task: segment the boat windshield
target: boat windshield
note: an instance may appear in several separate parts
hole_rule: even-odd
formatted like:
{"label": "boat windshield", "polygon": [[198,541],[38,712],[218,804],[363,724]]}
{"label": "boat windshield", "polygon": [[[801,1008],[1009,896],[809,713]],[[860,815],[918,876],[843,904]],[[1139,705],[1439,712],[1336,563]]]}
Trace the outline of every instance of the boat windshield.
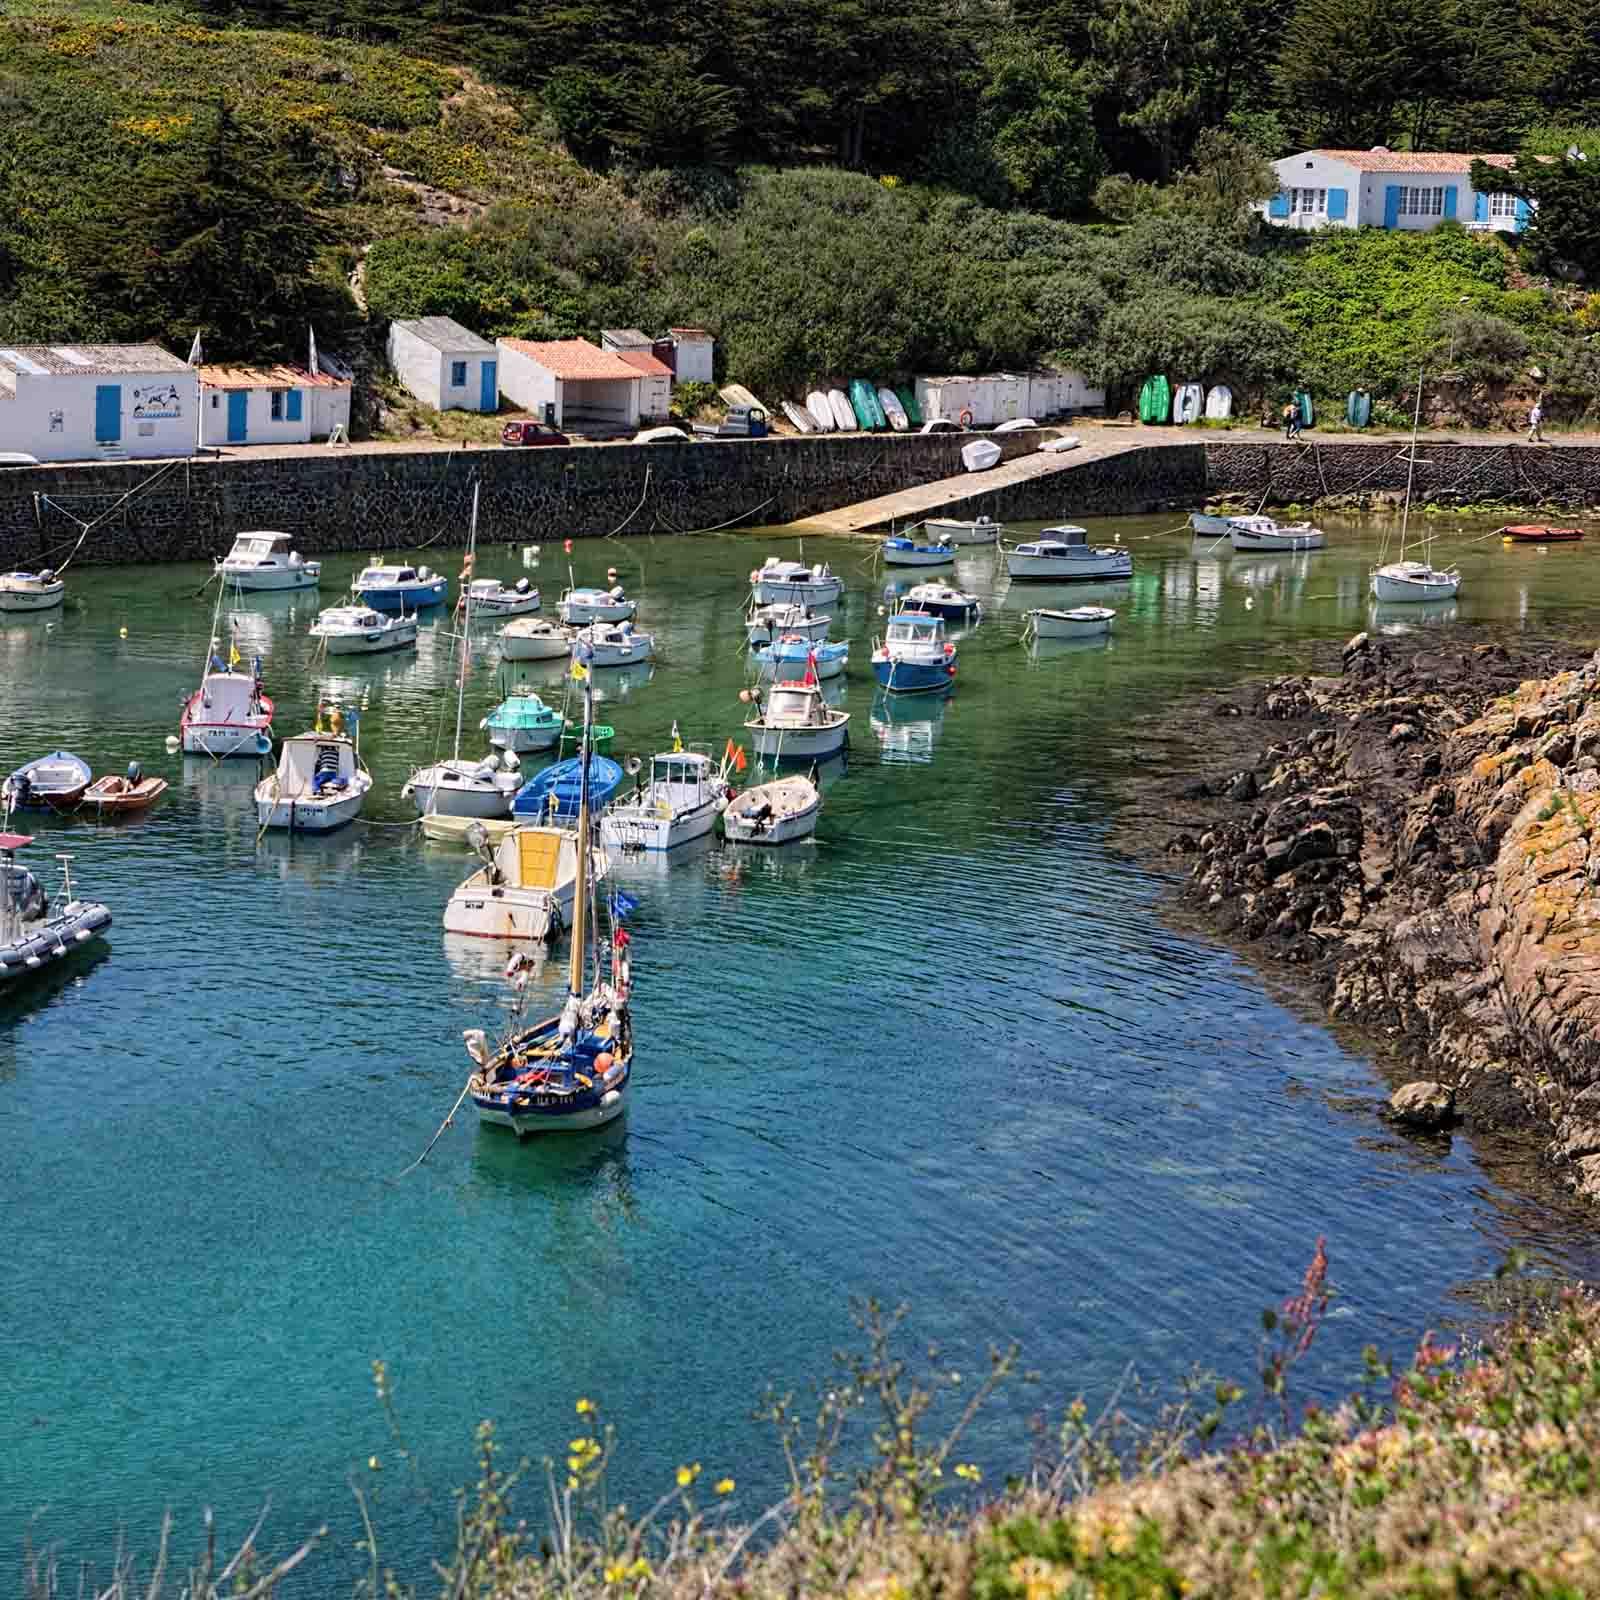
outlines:
{"label": "boat windshield", "polygon": [[1058,545],[1081,546],[1086,545],[1088,536],[1085,528],[1075,525],[1062,525],[1045,530],[1046,537],[1040,543],[1046,545]]}
{"label": "boat windshield", "polygon": [[230,556],[235,558],[268,556],[279,550],[286,549],[288,544],[288,537],[281,535],[259,534],[238,536]]}
{"label": "boat windshield", "polygon": [[803,688],[786,688],[774,689],[768,703],[768,714],[772,717],[804,717],[809,714],[814,694]]}
{"label": "boat windshield", "polygon": [[894,641],[935,642],[942,628],[941,619],[917,616],[911,617],[902,615],[891,619],[888,625],[888,637]]}

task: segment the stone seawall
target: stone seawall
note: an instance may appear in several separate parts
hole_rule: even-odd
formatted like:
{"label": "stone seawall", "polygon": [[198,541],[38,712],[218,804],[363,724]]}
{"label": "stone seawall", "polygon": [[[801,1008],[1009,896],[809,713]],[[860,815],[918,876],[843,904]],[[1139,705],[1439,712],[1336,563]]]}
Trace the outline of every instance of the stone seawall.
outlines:
{"label": "stone seawall", "polygon": [[[480,531],[487,540],[518,542],[614,534],[683,533],[727,526],[781,523],[960,473],[963,435],[921,434],[721,441],[678,445],[608,445],[556,449],[465,449],[457,451],[322,451],[301,455],[247,456],[0,470],[0,569],[65,556],[83,523],[110,513],[85,540],[78,563],[197,560],[225,551],[239,531],[261,528],[289,532],[308,555],[340,551],[406,551],[440,535],[465,538],[475,481],[481,484]],[[1004,438],[1006,457],[1033,452],[1046,433],[1026,432]]]}
{"label": "stone seawall", "polygon": [[[1400,438],[1369,442],[1323,442],[1309,435],[1297,443],[1206,443],[1205,449],[1208,492],[1274,504],[1309,503],[1333,497],[1388,496],[1406,490],[1410,441]],[[1498,499],[1515,504],[1600,505],[1600,452],[1590,446],[1532,446],[1514,443],[1456,444],[1422,440],[1417,448],[1413,492],[1415,502],[1471,503]]]}

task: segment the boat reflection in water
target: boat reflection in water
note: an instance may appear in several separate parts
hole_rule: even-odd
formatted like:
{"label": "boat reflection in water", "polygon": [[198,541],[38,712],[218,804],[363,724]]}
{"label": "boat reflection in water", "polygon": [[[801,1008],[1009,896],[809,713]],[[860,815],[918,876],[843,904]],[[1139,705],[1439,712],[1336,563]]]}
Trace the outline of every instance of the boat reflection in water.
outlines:
{"label": "boat reflection in water", "polygon": [[667,850],[648,850],[625,847],[611,851],[611,876],[620,881],[664,882],[668,876],[686,863],[700,864],[705,862],[716,846],[716,833],[713,831]]}
{"label": "boat reflection in water", "polygon": [[257,830],[254,811],[254,790],[262,775],[270,770],[270,762],[249,759],[221,760],[202,755],[185,755],[182,759],[180,780],[182,789],[196,800],[199,815],[207,830],[224,833],[247,831],[252,837]]}
{"label": "boat reflection in water", "polygon": [[1044,667],[1068,657],[1107,653],[1117,648],[1115,628],[1104,633],[1080,638],[1064,637],[1058,638],[1034,636],[1027,648],[1027,656],[1031,666]]}
{"label": "boat reflection in water", "polygon": [[931,763],[941,732],[950,695],[948,690],[939,695],[918,697],[913,700],[880,692],[875,696],[870,712],[869,724],[880,745],[880,758],[884,763],[922,764]]}
{"label": "boat reflection in water", "polygon": [[1372,627],[1382,635],[1402,636],[1415,631],[1419,627],[1435,627],[1447,625],[1458,619],[1458,601],[1452,597],[1445,599],[1404,604],[1387,604],[1375,601],[1371,603],[1369,610]]}
{"label": "boat reflection in water", "polygon": [[[357,873],[365,851],[365,842],[360,827],[327,833],[313,833],[275,829],[260,831],[254,848],[258,866],[285,881],[296,880],[316,887],[347,885]],[[254,814],[249,819],[254,827]]]}

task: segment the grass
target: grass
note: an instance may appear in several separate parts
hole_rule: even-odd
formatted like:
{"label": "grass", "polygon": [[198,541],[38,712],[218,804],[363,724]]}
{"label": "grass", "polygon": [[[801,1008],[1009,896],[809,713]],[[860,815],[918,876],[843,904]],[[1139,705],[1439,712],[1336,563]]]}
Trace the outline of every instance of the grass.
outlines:
{"label": "grass", "polygon": [[[1409,1360],[1393,1368],[1368,1349],[1363,1386],[1336,1409],[1293,1408],[1294,1374],[1314,1343],[1333,1296],[1321,1243],[1298,1291],[1265,1315],[1253,1384],[1195,1386],[1153,1426],[1134,1429],[1112,1404],[1092,1419],[1080,1400],[1039,1426],[1033,1458],[995,1487],[961,1453],[965,1431],[996,1388],[1017,1379],[1015,1351],[995,1352],[980,1380],[917,1379],[895,1354],[898,1319],[864,1309],[865,1346],[807,1410],[785,1395],[768,1404],[788,1472],[789,1492],[757,1518],[737,1517],[737,1479],[686,1461],[655,1505],[641,1512],[610,1503],[605,1482],[619,1439],[589,1398],[576,1400],[573,1438],[558,1459],[507,1467],[490,1423],[478,1430],[478,1481],[460,1496],[456,1546],[437,1563],[441,1591],[460,1600],[597,1600],[603,1596],[691,1600],[789,1600],[820,1595],[862,1600],[1128,1600],[1138,1597],[1449,1596],[1453,1600],[1577,1600],[1600,1592],[1600,1303],[1579,1292],[1524,1295],[1513,1318],[1472,1351],[1445,1348],[1425,1334]],[[260,1557],[253,1541],[227,1566],[210,1549],[174,1580],[165,1528],[153,1580],[122,1562],[104,1600],[156,1599],[175,1588],[205,1600],[223,1592],[263,1596],[288,1567]],[[384,1569],[369,1490],[358,1484],[371,1600],[406,1593]],[[32,1553],[24,1573],[26,1600],[52,1600],[57,1573],[51,1553]],[[385,1368],[373,1372],[401,1454],[406,1453]],[[532,1493],[545,1504],[537,1536],[515,1506]],[[314,1539],[285,1558],[296,1565],[312,1555]]]}

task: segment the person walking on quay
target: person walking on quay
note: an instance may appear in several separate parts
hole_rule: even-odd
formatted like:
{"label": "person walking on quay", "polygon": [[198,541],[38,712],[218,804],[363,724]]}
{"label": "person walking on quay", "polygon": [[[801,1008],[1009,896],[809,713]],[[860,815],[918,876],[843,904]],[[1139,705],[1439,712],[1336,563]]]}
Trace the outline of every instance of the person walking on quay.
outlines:
{"label": "person walking on quay", "polygon": [[1293,439],[1300,433],[1300,416],[1298,407],[1292,400],[1284,405],[1281,415],[1284,429],[1285,443]]}
{"label": "person walking on quay", "polygon": [[1541,400],[1537,398],[1529,414],[1529,423],[1528,442],[1533,443],[1537,442],[1541,443],[1546,442],[1542,433],[1543,408]]}

